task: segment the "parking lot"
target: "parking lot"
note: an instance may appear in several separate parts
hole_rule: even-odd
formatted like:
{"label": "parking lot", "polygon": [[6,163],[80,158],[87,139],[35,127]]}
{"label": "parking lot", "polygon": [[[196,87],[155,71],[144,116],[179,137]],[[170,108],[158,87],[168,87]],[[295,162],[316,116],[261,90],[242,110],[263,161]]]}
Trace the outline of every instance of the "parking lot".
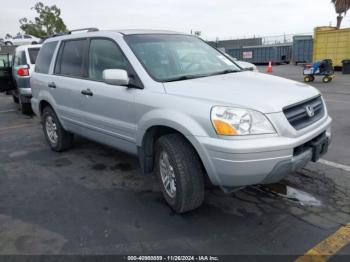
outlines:
{"label": "parking lot", "polygon": [[[227,196],[215,188],[207,188],[204,206],[185,215],[177,215],[165,203],[154,177],[142,175],[137,159],[113,149],[76,137],[74,148],[64,153],[52,152],[44,139],[39,118],[21,115],[11,97],[0,93],[0,254],[181,254],[290,255],[291,261],[307,252],[336,232],[346,227],[350,219],[350,77],[339,72],[332,83],[324,84],[319,78],[312,84],[322,92],[333,120],[333,141],[328,153],[320,163],[311,163],[305,168],[289,176],[277,185],[248,187]],[[303,80],[300,67],[290,65],[274,66],[273,74],[299,81]],[[350,245],[343,239],[330,239],[328,254],[350,254]],[[261,72],[266,71],[265,67],[260,67]]]}

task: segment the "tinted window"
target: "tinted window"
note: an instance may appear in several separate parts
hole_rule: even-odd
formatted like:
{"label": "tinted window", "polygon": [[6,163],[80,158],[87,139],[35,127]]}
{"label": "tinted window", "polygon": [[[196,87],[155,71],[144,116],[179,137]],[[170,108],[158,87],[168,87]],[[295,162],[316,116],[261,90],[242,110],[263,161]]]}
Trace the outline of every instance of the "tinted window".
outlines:
{"label": "tinted window", "polygon": [[47,74],[49,70],[49,68],[53,54],[57,45],[57,41],[53,42],[51,42],[44,44],[40,50],[40,51],[36,60],[36,64],[35,71],[39,73],[42,73]]}
{"label": "tinted window", "polygon": [[27,39],[31,39],[32,37],[28,35],[24,35],[24,38]]}
{"label": "tinted window", "polygon": [[56,73],[65,75],[82,77],[83,73],[83,63],[84,49],[86,41],[85,39],[83,40],[76,40],[68,41],[64,42],[63,48],[61,52],[60,60],[55,71]]}
{"label": "tinted window", "polygon": [[12,39],[21,39],[23,37],[21,36],[16,36]]}
{"label": "tinted window", "polygon": [[23,51],[17,51],[15,55],[14,64],[16,66],[22,65],[26,65],[27,64],[25,52]]}
{"label": "tinted window", "polygon": [[114,42],[110,40],[102,39],[93,39],[91,41],[89,53],[89,78],[95,80],[102,81],[102,74],[105,69],[127,69],[127,62],[118,46]]}
{"label": "tinted window", "polygon": [[10,67],[11,65],[11,61],[10,63],[11,56],[8,54],[1,54],[0,57],[0,68],[6,67]]}
{"label": "tinted window", "polygon": [[28,50],[30,61],[31,64],[35,64],[40,48],[29,48]]}

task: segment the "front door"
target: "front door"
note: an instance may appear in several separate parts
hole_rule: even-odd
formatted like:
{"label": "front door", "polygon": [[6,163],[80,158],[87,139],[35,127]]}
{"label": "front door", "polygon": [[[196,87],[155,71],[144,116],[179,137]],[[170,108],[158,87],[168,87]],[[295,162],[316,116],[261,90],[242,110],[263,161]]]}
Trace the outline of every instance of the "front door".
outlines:
{"label": "front door", "polygon": [[129,152],[135,153],[136,148],[135,143],[135,136],[136,128],[134,106],[134,101],[135,93],[141,90],[126,87],[107,84],[103,82],[102,74],[105,69],[122,69],[127,70],[128,66],[128,62],[119,47],[113,40],[102,38],[97,38],[90,41],[88,56],[87,77],[88,81],[84,81],[82,92],[85,99],[83,103],[84,112],[84,122],[90,128],[99,133],[101,142],[106,142],[105,139],[109,139],[109,144],[116,147]]}
{"label": "front door", "polygon": [[0,92],[2,92],[12,90],[14,89],[14,84],[12,76],[12,71],[11,58],[10,54],[0,54]]}

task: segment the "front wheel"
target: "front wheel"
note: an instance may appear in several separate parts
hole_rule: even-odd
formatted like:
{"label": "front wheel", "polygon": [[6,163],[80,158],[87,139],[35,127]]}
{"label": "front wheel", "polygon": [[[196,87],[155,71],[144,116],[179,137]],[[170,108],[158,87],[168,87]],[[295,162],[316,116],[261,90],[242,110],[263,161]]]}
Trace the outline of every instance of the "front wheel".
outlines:
{"label": "front wheel", "polygon": [[324,76],[322,80],[324,84],[325,83],[328,83],[332,81],[332,77],[328,76]]}
{"label": "front wheel", "polygon": [[60,123],[58,118],[54,111],[51,107],[48,106],[44,108],[42,116],[43,129],[46,139],[50,146],[53,151],[60,152],[70,148],[72,146],[73,142],[73,134],[69,133],[70,132],[65,131]]}
{"label": "front wheel", "polygon": [[8,46],[12,46],[14,44],[12,42],[8,41],[4,43],[6,44],[4,45]]}
{"label": "front wheel", "polygon": [[159,138],[156,144],[155,170],[159,180],[164,198],[173,210],[174,209],[177,213],[183,213],[197,208],[203,203],[204,197],[204,178],[199,157],[194,149],[185,138],[178,134],[170,134]]}

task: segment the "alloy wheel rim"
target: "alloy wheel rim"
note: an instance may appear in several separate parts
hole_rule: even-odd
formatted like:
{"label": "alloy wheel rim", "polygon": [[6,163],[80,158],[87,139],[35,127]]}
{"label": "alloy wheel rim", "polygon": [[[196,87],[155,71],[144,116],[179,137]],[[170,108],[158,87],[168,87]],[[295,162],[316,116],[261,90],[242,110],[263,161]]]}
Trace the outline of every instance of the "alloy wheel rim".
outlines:
{"label": "alloy wheel rim", "polygon": [[52,116],[48,116],[46,119],[45,123],[46,131],[47,135],[49,139],[52,144],[56,144],[58,139],[57,130],[57,126]]}
{"label": "alloy wheel rim", "polygon": [[161,179],[165,190],[169,197],[174,198],[176,195],[176,180],[173,166],[170,163],[168,154],[164,151],[162,151],[160,155],[159,164]]}

